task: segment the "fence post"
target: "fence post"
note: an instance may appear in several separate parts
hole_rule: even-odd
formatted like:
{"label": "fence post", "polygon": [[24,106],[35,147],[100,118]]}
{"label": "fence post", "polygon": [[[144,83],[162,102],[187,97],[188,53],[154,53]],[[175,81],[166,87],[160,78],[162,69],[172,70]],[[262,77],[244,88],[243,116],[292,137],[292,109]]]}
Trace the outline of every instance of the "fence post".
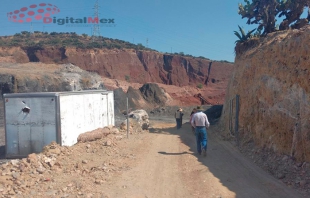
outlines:
{"label": "fence post", "polygon": [[232,134],[232,99],[230,99],[229,102],[229,130],[231,136]]}
{"label": "fence post", "polygon": [[239,95],[236,95],[236,109],[235,107],[236,111],[235,124],[235,132],[237,141],[237,145],[239,148],[239,135],[238,126],[239,118],[238,120],[239,112]]}
{"label": "fence post", "polygon": [[127,97],[127,101],[126,99],[127,103],[127,114],[126,112],[127,116],[127,140],[129,137],[129,121],[128,108],[128,95]]}

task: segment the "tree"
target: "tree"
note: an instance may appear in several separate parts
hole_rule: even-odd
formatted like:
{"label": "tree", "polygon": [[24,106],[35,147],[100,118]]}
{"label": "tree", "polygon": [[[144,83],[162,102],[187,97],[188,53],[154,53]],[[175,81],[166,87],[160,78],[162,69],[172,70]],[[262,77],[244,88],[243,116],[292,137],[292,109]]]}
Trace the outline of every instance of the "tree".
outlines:
{"label": "tree", "polygon": [[144,49],[145,47],[140,43],[137,44],[137,49],[140,50]]}
{"label": "tree", "polygon": [[246,4],[246,5],[239,4],[239,9],[238,14],[239,14],[244,18],[248,18],[247,23],[248,24],[259,24],[258,28],[256,29],[259,31],[264,30],[262,34],[263,35],[273,32],[276,30],[276,21],[275,16],[276,18],[277,12],[278,0],[254,0],[251,2],[248,0],[244,0]]}
{"label": "tree", "polygon": [[27,31],[21,31],[21,34],[26,35],[30,35],[31,33]]}
{"label": "tree", "polygon": [[[291,28],[299,28],[308,23],[309,18],[310,20],[309,14],[306,19],[300,19],[301,14],[302,15],[304,8],[310,6],[310,0],[251,0],[253,1],[248,0],[244,0],[245,5],[239,3],[239,9],[238,14],[240,14],[243,18],[247,18],[247,24],[258,24],[257,32],[262,32],[261,36],[265,36],[269,33],[277,31],[277,26],[279,25],[279,29],[283,30]],[[285,17],[281,23],[279,24],[276,24],[278,17]]]}
{"label": "tree", "polygon": [[81,35],[85,38],[87,38],[88,35],[84,33]]}
{"label": "tree", "polygon": [[310,18],[309,15],[309,10],[308,13],[308,17],[303,19],[299,19],[303,13],[305,7],[309,7],[310,3],[310,1],[308,0],[282,0],[279,6],[279,17],[285,16],[285,18],[281,23],[279,27],[280,30],[286,30],[290,28],[290,27],[293,28],[297,29],[303,26],[308,23]]}

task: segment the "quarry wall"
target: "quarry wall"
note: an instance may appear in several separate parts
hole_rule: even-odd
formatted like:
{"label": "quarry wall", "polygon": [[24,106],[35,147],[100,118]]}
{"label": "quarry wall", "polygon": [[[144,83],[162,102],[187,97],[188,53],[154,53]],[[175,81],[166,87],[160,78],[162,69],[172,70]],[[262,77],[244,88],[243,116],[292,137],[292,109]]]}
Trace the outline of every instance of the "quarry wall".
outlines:
{"label": "quarry wall", "polygon": [[306,26],[305,28],[298,30],[283,31],[270,34],[266,37],[254,42],[255,44],[246,43],[236,47],[237,54],[235,61],[235,67],[227,89],[225,102],[220,123],[224,130],[224,135],[229,136],[229,100],[238,95],[240,96],[239,125],[239,131],[241,142],[253,141],[259,147],[270,149],[278,153],[290,155],[300,161],[310,161],[310,53],[310,27]]}

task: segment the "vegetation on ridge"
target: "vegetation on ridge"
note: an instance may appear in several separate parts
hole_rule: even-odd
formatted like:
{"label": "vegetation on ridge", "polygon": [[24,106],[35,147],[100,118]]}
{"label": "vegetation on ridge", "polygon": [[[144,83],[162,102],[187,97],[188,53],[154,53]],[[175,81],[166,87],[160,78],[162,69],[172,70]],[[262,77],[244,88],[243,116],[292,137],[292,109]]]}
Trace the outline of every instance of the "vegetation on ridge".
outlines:
{"label": "vegetation on ridge", "polygon": [[13,36],[4,36],[0,37],[0,46],[13,46],[28,47],[41,48],[45,46],[68,47],[75,47],[83,49],[101,48],[112,49],[121,49],[125,48],[128,49],[145,50],[156,51],[145,47],[141,44],[137,44],[137,45],[124,41],[116,39],[107,38],[100,36],[95,38],[95,40],[91,37],[85,34],[79,35],[74,32],[63,32],[59,33],[55,32],[47,33],[49,32],[42,32],[36,31],[33,33],[26,31],[22,31],[21,33],[17,33]]}
{"label": "vegetation on ridge", "polygon": [[[254,35],[261,36],[265,36],[269,33],[271,33],[279,30],[298,29],[309,23],[310,18],[309,11],[307,18],[300,18],[307,7],[309,8],[310,0],[244,0],[245,4],[244,5],[240,3],[239,6],[238,14],[242,16],[242,18],[247,18],[247,24],[258,24],[257,31]],[[277,19],[283,19],[281,23],[277,23]]]}
{"label": "vegetation on ridge", "polygon": [[236,43],[240,42],[244,42],[246,41],[250,38],[252,37],[252,33],[257,29],[254,29],[250,31],[246,34],[245,33],[243,29],[239,26],[238,25],[240,33],[236,31],[234,31],[234,34],[240,39],[234,42]]}
{"label": "vegetation on ridge", "polygon": [[[250,31],[246,34],[242,28],[238,25],[240,33],[238,31],[234,31],[234,34],[240,39],[236,41],[235,52],[236,55],[239,55],[248,50],[256,46],[260,43],[260,37],[264,37],[268,34],[274,32],[284,30],[295,29],[299,29],[303,27],[309,23],[310,17],[310,13],[309,8],[310,4],[310,0],[244,0],[245,4],[239,3],[239,7],[238,14],[242,16],[242,18],[247,18],[247,25],[253,25],[257,24],[256,33],[255,29]],[[308,14],[306,18],[301,18],[306,8],[308,8]]]}
{"label": "vegetation on ridge", "polygon": [[[79,35],[74,32],[50,32],[52,33],[36,31],[33,33],[26,31],[22,31],[21,33],[17,33],[12,36],[0,36],[0,47],[18,47],[27,48],[42,49],[49,46],[56,47],[74,47],[82,49],[126,49],[143,50],[159,52],[155,50],[144,46],[140,43],[136,44],[117,39],[108,38],[100,36],[94,38],[85,34]],[[169,54],[195,58],[208,59],[202,56],[197,57],[181,52],[179,53],[164,53]]]}

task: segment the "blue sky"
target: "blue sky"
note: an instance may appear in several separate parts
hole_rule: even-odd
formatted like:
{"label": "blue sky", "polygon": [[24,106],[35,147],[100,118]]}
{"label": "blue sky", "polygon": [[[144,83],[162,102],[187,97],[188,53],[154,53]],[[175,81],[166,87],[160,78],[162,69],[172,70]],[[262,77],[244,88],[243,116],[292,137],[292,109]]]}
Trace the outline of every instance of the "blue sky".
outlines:
{"label": "blue sky", "polygon": [[[161,52],[181,52],[195,56],[202,56],[214,60],[221,60],[234,61],[234,49],[236,37],[232,32],[238,29],[238,24],[247,31],[254,28],[246,25],[246,19],[242,19],[238,13],[238,3],[244,0],[224,0],[220,1],[200,0],[113,0],[99,0],[99,18],[114,19],[115,27],[100,26],[100,34],[105,37],[123,40],[137,44],[138,43]],[[2,0],[2,4],[0,8],[0,22],[1,26],[0,35],[11,35],[23,31],[70,32],[75,32],[79,34],[85,33],[90,35],[92,32],[92,25],[85,27],[69,27],[66,25],[48,24],[44,24],[42,20],[34,21],[31,23],[19,23],[8,21],[7,13],[19,10],[24,7],[28,7],[33,4],[48,3],[55,5],[60,9],[60,12],[51,16],[59,19],[69,17],[77,18],[90,17],[94,16],[94,7],[96,0],[90,0],[86,1],[78,0],[17,0],[13,1],[9,0]]]}

